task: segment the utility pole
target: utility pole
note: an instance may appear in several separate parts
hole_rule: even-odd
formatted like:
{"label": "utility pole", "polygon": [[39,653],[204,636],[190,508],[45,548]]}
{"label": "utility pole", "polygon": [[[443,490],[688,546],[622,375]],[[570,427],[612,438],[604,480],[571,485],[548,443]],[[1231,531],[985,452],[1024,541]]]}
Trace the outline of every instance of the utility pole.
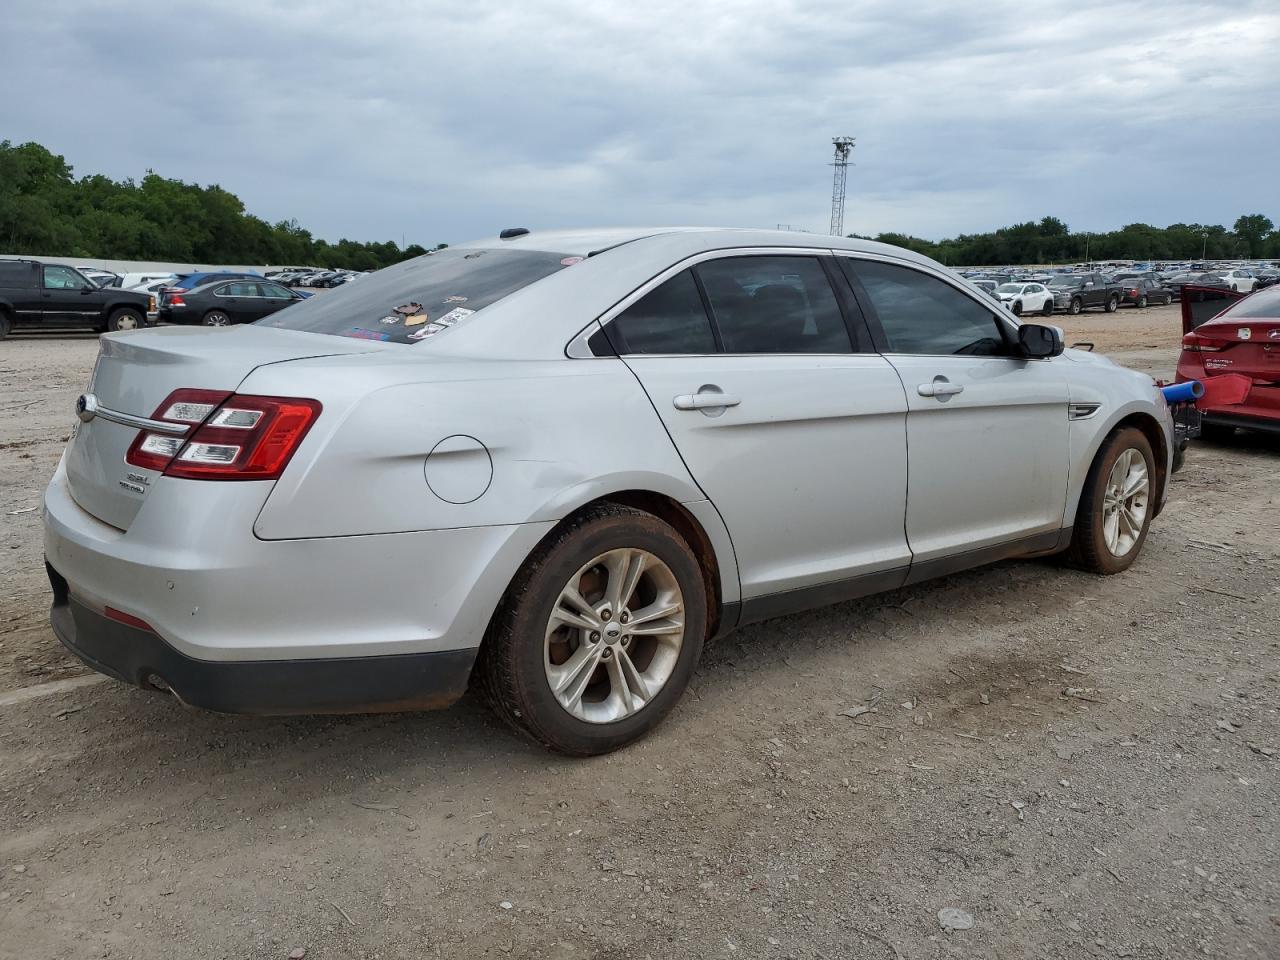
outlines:
{"label": "utility pole", "polygon": [[834,172],[830,229],[830,235],[843,236],[844,212],[846,189],[847,170],[849,163],[849,156],[855,144],[855,137],[833,137],[834,151]]}

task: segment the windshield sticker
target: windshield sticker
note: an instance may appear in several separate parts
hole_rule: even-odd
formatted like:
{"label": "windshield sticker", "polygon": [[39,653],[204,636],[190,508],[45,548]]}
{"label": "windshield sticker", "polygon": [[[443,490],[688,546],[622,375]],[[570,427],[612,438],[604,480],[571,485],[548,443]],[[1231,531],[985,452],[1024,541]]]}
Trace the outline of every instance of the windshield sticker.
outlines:
{"label": "windshield sticker", "polygon": [[456,304],[465,303],[468,299],[466,296],[453,295],[445,298],[442,302],[445,304]]}
{"label": "windshield sticker", "polygon": [[435,323],[445,326],[452,326],[472,315],[475,311],[467,308],[457,307],[437,319]]}
{"label": "windshield sticker", "polygon": [[563,266],[572,266],[582,261],[585,258],[581,256],[569,256],[571,257],[566,257],[560,260],[560,264]]}
{"label": "windshield sticker", "polygon": [[427,313],[421,312],[404,318],[404,326],[408,327],[423,324],[429,319]]}
{"label": "windshield sticker", "polygon": [[407,316],[416,314],[422,311],[422,304],[417,302],[411,302],[394,307],[394,312],[403,315]]}
{"label": "windshield sticker", "polygon": [[381,318],[379,322],[382,324],[390,325],[399,323],[401,319],[401,315],[393,313]]}
{"label": "windshield sticker", "polygon": [[381,341],[389,341],[391,337],[390,333],[376,331],[358,327],[351,327],[349,335],[354,338]]}

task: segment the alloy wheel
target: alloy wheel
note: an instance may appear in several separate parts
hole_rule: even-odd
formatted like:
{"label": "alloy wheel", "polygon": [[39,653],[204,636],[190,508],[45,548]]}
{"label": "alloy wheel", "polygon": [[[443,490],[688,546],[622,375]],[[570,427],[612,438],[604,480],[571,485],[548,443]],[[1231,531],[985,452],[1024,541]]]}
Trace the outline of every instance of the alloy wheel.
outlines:
{"label": "alloy wheel", "polygon": [[560,593],[546,627],[544,645],[544,671],[554,697],[567,713],[588,723],[611,723],[633,715],[653,701],[675,670],[685,638],[685,605],[679,583],[670,568],[654,554],[639,549],[617,548],[598,556],[575,572]]}
{"label": "alloy wheel", "polygon": [[208,314],[204,319],[204,324],[211,326],[228,326],[230,323],[230,318],[226,314],[219,311],[215,311]]}
{"label": "alloy wheel", "polygon": [[1142,533],[1148,511],[1150,482],[1145,458],[1138,449],[1129,448],[1120,453],[1110,472],[1103,498],[1103,532],[1106,546],[1114,557],[1124,557],[1133,549]]}

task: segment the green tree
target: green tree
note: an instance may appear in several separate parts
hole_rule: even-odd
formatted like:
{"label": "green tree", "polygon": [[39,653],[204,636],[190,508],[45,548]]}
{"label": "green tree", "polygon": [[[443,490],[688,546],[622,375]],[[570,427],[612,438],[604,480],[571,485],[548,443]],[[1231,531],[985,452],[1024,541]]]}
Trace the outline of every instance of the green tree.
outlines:
{"label": "green tree", "polygon": [[1241,215],[1235,222],[1233,229],[1236,238],[1247,246],[1247,255],[1253,257],[1262,255],[1266,238],[1274,229],[1275,225],[1269,218],[1261,214]]}

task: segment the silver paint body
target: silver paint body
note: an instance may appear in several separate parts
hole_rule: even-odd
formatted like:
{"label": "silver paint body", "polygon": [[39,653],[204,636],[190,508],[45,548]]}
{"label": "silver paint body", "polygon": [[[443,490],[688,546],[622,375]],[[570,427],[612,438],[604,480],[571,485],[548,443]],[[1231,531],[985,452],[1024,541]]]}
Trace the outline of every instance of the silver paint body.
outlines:
{"label": "silver paint body", "polygon": [[[78,425],[45,497],[46,554],[79,596],[142,618],[180,652],[200,660],[241,660],[369,655],[475,648],[511,579],[555,523],[589,502],[628,490],[660,494],[682,504],[706,532],[719,568],[721,601],[728,604],[906,567],[1071,527],[1088,465],[1115,423],[1136,412],[1157,418],[1173,448],[1168,410],[1149,378],[1077,350],[1050,360],[885,354],[592,357],[583,349],[587,335],[690,262],[732,254],[807,251],[904,263],[941,278],[998,316],[1000,308],[946,269],[908,251],[867,242],[769,231],[680,229],[532,234],[509,243],[580,256],[619,244],[517,292],[420,345],[389,344],[255,326],[216,329],[173,327],[106,335],[90,389],[106,408],[147,418],[173,389],[189,387],[318,399],[324,410],[279,481],[217,482],[175,479],[123,463],[137,429],[99,417]],[[741,401],[735,406],[681,409],[708,384]],[[938,376],[965,389],[942,398],[919,393]],[[1086,419],[1068,419],[1068,404],[1099,404]]]}

